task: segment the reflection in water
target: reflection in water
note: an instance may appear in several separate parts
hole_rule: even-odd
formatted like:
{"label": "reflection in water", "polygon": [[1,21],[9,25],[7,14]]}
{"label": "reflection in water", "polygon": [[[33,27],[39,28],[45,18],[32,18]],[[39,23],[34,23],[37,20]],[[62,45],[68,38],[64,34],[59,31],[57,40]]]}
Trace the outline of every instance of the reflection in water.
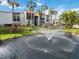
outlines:
{"label": "reflection in water", "polygon": [[46,37],[42,35],[37,36],[39,35],[32,36],[26,37],[25,37],[18,39],[14,42],[11,42],[7,44],[0,47],[0,59],[79,59],[79,50],[78,52],[79,49],[78,38],[75,37],[68,33],[64,33],[63,31],[59,30],[54,30],[53,37],[52,35],[52,40],[50,41],[48,41]]}

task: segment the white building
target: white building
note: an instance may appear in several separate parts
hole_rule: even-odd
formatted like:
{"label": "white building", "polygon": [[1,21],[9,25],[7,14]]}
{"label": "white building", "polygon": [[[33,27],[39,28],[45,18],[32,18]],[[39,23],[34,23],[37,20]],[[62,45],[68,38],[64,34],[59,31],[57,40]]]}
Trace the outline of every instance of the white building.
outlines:
{"label": "white building", "polygon": [[[49,21],[49,22],[53,23],[54,18],[53,17],[55,16],[52,16],[52,19],[50,19],[50,15],[44,14],[39,14],[28,11],[26,11],[23,13],[16,12],[12,14],[13,13],[9,12],[0,11],[0,25],[12,24],[16,24],[14,23],[18,24],[25,25],[29,24],[37,26],[40,26]],[[30,18],[30,16],[31,16],[31,17]]]}
{"label": "white building", "polygon": [[8,12],[0,11],[0,25],[11,24],[16,23],[14,22],[19,23],[21,23],[23,26],[24,22],[24,13],[16,13],[18,12],[14,13],[13,12],[13,16],[11,12]]}
{"label": "white building", "polygon": [[0,11],[0,25],[3,24],[12,24],[12,14],[8,12],[6,12]]}

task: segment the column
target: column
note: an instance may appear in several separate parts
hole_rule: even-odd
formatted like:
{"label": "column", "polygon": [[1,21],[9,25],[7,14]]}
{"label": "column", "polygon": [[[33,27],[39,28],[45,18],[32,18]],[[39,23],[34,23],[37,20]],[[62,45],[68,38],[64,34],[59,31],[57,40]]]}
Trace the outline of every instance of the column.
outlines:
{"label": "column", "polygon": [[27,15],[25,11],[24,16],[25,14],[25,20],[24,25],[27,25]]}
{"label": "column", "polygon": [[45,24],[47,21],[47,16],[45,14]]}
{"label": "column", "polygon": [[50,15],[50,23],[52,23],[52,15]]}
{"label": "column", "polygon": [[38,17],[38,26],[40,26],[40,14]]}
{"label": "column", "polygon": [[33,24],[33,14],[31,13],[30,25],[32,26]]}
{"label": "column", "polygon": [[30,19],[30,25],[32,25],[32,20],[34,19]]}

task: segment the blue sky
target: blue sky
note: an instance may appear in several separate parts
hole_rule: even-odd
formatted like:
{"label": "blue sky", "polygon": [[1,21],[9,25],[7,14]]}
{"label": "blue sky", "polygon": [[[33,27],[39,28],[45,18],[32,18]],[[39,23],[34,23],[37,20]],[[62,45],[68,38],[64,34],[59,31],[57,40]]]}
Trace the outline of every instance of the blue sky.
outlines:
{"label": "blue sky", "polygon": [[[63,10],[74,9],[79,9],[79,0],[32,0],[37,3],[37,7],[38,9],[41,5],[45,4],[51,8],[51,7],[57,9],[58,10],[65,9]],[[15,11],[23,12],[26,8],[27,10],[26,4],[28,0],[15,0],[21,5],[19,7],[15,8]],[[0,4],[0,11],[11,11],[11,7],[9,5],[8,7],[7,0],[0,0],[1,1],[3,2]]]}

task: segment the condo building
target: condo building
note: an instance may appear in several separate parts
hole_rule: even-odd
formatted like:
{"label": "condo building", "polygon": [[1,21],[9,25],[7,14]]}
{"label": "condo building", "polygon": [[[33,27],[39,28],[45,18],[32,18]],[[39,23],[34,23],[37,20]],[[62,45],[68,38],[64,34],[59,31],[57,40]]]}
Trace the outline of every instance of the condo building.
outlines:
{"label": "condo building", "polygon": [[16,12],[15,12],[12,14],[11,12],[1,11],[0,12],[0,25],[4,25],[9,24],[7,25],[15,24],[26,25],[31,24],[29,25],[40,26],[46,23],[47,22],[53,23],[54,19],[55,21],[55,16],[51,16],[53,17],[51,19],[50,15],[44,13],[40,14],[34,12],[28,11],[24,11],[24,13]]}

